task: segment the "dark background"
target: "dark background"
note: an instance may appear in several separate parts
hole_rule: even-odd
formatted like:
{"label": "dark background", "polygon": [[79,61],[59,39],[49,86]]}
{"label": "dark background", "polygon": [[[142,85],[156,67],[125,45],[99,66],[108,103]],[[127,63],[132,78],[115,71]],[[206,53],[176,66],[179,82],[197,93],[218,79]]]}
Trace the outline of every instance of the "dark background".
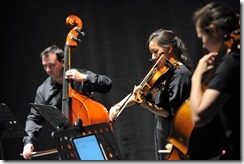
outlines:
{"label": "dark background", "polygon": [[[162,28],[174,30],[179,37],[185,42],[193,62],[194,68],[198,60],[204,53],[201,42],[197,37],[194,26],[191,21],[193,12],[204,5],[203,3],[213,2],[209,0],[190,0],[186,1],[180,0],[123,0],[119,1],[105,0],[38,0],[40,1],[23,0],[17,1],[9,0],[4,2],[1,6],[2,47],[0,65],[1,74],[0,95],[0,102],[7,104],[20,122],[23,127],[30,108],[29,103],[34,101],[36,89],[44,80],[47,76],[41,65],[40,52],[50,45],[55,44],[63,49],[65,43],[67,34],[72,29],[64,22],[69,15],[76,15],[81,18],[83,25],[82,30],[86,35],[82,39],[77,48],[72,49],[72,67],[86,68],[91,70],[96,73],[108,75],[113,81],[113,88],[108,94],[96,94],[95,98],[109,109],[111,106],[119,101],[132,91],[134,85],[139,84],[149,70],[152,66],[148,60],[150,56],[146,43],[149,36],[153,31]],[[154,115],[148,111],[138,106],[134,106],[124,110],[114,123],[114,135],[120,147],[120,150],[126,160],[154,160],[153,130],[154,128]],[[23,146],[21,137],[2,139],[2,147],[3,159],[14,160],[19,160],[24,159],[18,155],[22,152]],[[50,149],[53,142],[49,133],[53,130],[48,124],[41,133],[35,150],[38,151]],[[240,13],[240,2],[236,0],[222,0],[235,9],[236,13]],[[46,156],[33,158],[34,160],[41,159],[57,159],[55,154]]]}

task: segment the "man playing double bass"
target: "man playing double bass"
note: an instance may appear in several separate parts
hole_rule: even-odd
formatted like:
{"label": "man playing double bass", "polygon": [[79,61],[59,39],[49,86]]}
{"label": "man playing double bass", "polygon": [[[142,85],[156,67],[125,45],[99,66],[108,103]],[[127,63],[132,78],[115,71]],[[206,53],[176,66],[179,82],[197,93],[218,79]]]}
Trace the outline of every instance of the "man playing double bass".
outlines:
{"label": "man playing double bass", "polygon": [[[44,69],[49,76],[38,88],[36,92],[36,97],[35,95],[34,103],[39,104],[52,105],[56,107],[61,110],[62,106],[62,96],[63,82],[63,78],[73,80],[74,84],[73,89],[78,92],[91,98],[93,92],[97,92],[104,93],[109,92],[112,87],[112,80],[105,75],[101,75],[97,74],[85,69],[71,69],[65,72],[65,77],[63,77],[64,63],[64,51],[55,45],[50,45],[52,46],[48,47],[43,51],[41,53],[42,64]],[[32,153],[34,150],[34,144],[37,139],[38,135],[43,127],[44,118],[32,108],[31,108],[28,116],[26,122],[25,130],[29,135],[23,138],[24,145],[23,152],[23,159],[32,159]]]}

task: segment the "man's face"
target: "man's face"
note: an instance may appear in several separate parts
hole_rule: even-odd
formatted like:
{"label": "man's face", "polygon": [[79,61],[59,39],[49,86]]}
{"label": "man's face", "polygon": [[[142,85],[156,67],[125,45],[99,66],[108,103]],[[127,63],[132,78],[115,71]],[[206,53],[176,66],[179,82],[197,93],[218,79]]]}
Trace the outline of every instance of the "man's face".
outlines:
{"label": "man's face", "polygon": [[56,55],[57,54],[51,53],[47,56],[42,57],[42,63],[43,67],[46,72],[53,80],[57,80],[63,77],[63,62],[59,62]]}

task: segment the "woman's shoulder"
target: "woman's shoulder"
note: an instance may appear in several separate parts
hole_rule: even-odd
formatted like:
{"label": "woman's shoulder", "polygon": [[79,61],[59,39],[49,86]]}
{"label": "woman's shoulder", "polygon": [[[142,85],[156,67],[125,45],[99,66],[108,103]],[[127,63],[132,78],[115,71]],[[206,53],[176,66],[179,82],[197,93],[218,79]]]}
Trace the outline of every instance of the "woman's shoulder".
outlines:
{"label": "woman's shoulder", "polygon": [[191,76],[192,72],[192,71],[187,68],[184,64],[180,64],[182,65],[178,65],[180,66],[175,69],[175,73],[178,75],[180,75],[189,76],[187,75]]}

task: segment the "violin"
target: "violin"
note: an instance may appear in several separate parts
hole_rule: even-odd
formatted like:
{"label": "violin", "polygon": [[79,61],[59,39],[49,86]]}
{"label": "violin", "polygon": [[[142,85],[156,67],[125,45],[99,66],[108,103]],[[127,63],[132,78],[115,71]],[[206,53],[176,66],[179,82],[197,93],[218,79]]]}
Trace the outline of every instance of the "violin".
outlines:
{"label": "violin", "polygon": [[[141,88],[141,93],[143,93],[143,96],[147,96],[154,87],[158,85],[158,82],[163,81],[164,81],[164,79],[168,77],[168,74],[170,71],[171,70],[179,67],[179,65],[177,61],[173,58],[172,57],[168,58],[167,59],[164,55],[164,53],[161,53],[159,58],[152,68],[146,76],[139,85],[143,88]],[[159,61],[163,58],[165,61],[165,62],[163,66],[159,67],[158,66]],[[136,102],[138,103],[142,103],[141,95],[139,96],[137,96],[137,98]]]}
{"label": "violin", "polygon": [[[162,52],[157,60],[153,66],[147,74],[139,85],[140,87],[141,85],[141,93],[138,93],[136,97],[136,102],[140,104],[141,103],[143,102],[142,97],[143,96],[147,96],[152,90],[154,88],[159,84],[159,82],[163,81],[167,78],[169,73],[171,72],[169,71],[179,67],[179,62],[172,57],[166,58],[164,52]],[[130,94],[126,100],[121,107],[119,113],[117,114],[117,118],[123,110],[127,105],[129,102],[129,100],[133,94],[134,93],[130,93]],[[164,63],[160,68],[158,65],[158,64],[163,58],[165,62]]]}

